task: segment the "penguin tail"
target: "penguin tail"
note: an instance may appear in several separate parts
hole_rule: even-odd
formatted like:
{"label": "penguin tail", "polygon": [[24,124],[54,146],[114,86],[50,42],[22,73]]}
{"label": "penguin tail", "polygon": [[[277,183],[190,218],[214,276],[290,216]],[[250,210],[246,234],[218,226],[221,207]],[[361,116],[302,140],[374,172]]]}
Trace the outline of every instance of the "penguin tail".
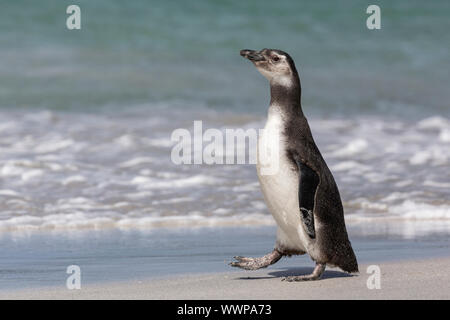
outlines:
{"label": "penguin tail", "polygon": [[348,273],[359,273],[359,270],[357,260],[353,250],[350,249],[350,252],[342,259],[340,259],[340,262],[338,266],[339,267],[344,271]]}
{"label": "penguin tail", "polygon": [[358,267],[358,263],[355,255],[350,243],[348,242],[340,245],[339,248],[340,250],[335,251],[335,254],[331,256],[330,262],[344,271],[348,273],[358,273],[359,271]]}

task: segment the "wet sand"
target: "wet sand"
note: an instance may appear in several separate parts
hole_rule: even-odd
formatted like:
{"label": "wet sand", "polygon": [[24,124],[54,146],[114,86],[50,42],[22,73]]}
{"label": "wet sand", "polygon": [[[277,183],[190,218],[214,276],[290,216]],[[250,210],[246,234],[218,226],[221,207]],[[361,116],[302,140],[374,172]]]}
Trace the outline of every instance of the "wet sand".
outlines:
{"label": "wet sand", "polygon": [[179,275],[165,278],[86,285],[79,290],[69,290],[64,287],[56,287],[35,289],[4,291],[0,291],[0,299],[450,299],[450,272],[450,258],[432,258],[420,260],[379,263],[381,274],[380,289],[369,289],[367,285],[368,280],[371,275],[367,273],[368,264],[360,264],[360,274],[350,276],[336,269],[327,268],[322,280],[313,282],[289,282],[281,281],[282,277],[290,275],[303,274],[311,272],[312,268],[300,268],[278,269],[274,267],[257,271],[243,271],[237,270],[232,272],[189,275]]}

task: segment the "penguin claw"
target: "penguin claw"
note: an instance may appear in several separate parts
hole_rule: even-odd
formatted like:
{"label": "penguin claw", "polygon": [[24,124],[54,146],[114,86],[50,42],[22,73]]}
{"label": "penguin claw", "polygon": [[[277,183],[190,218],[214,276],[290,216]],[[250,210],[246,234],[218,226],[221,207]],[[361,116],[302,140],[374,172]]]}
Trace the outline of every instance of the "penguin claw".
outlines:
{"label": "penguin claw", "polygon": [[241,256],[237,256],[233,257],[233,258],[241,262],[249,262],[254,260],[253,258],[249,258]]}
{"label": "penguin claw", "polygon": [[234,257],[237,261],[230,262],[229,265],[233,267],[236,267],[241,268],[247,270],[255,270],[260,268],[263,266],[261,266],[257,263],[256,259],[252,258],[248,258],[239,256]]}
{"label": "penguin claw", "polygon": [[321,279],[326,267],[326,264],[320,263],[316,263],[316,266],[311,274],[306,275],[294,276],[289,276],[282,278],[282,281],[292,282],[297,281],[295,282],[304,281],[312,281]]}
{"label": "penguin claw", "polygon": [[265,255],[265,256],[257,258],[249,258],[240,256],[236,256],[233,258],[237,261],[230,262],[229,265],[233,267],[238,267],[247,270],[255,270],[268,267],[270,265],[278,261],[282,256],[280,252],[274,249],[271,253]]}

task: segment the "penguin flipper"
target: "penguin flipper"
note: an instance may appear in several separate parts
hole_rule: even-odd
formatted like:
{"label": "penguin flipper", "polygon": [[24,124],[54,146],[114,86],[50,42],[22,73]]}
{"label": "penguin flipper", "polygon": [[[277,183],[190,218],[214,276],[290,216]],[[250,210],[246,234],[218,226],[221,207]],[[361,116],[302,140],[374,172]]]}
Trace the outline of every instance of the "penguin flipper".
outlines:
{"label": "penguin flipper", "polygon": [[315,239],[314,214],[313,215],[314,208],[314,204],[316,191],[320,180],[318,174],[306,164],[300,160],[295,160],[299,170],[299,189],[298,193],[299,205],[300,216],[303,223],[305,227],[307,233],[311,238]]}

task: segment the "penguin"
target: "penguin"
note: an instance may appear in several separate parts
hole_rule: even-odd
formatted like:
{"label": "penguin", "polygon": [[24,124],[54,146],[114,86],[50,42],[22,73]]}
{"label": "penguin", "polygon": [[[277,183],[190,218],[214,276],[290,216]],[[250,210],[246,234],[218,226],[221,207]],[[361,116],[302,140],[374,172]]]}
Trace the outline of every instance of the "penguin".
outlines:
{"label": "penguin", "polygon": [[[253,258],[236,256],[230,265],[248,270],[254,270],[267,267],[275,263],[285,256],[308,254],[316,264],[312,274],[291,276],[281,279],[288,281],[304,281],[321,279],[327,265],[339,268],[348,273],[358,273],[358,263],[347,234],[342,203],[337,185],[313,138],[308,122],[302,110],[301,99],[301,88],[299,76],[293,60],[286,52],[275,49],[249,50],[240,50],[241,56],[251,61],[260,73],[269,80],[271,97],[267,120],[263,133],[259,136],[258,146],[266,146],[274,156],[264,158],[267,152],[258,152],[256,168],[264,199],[277,225],[277,235],[274,250],[263,257]],[[277,170],[267,173],[262,170],[267,161],[276,162]]]}

